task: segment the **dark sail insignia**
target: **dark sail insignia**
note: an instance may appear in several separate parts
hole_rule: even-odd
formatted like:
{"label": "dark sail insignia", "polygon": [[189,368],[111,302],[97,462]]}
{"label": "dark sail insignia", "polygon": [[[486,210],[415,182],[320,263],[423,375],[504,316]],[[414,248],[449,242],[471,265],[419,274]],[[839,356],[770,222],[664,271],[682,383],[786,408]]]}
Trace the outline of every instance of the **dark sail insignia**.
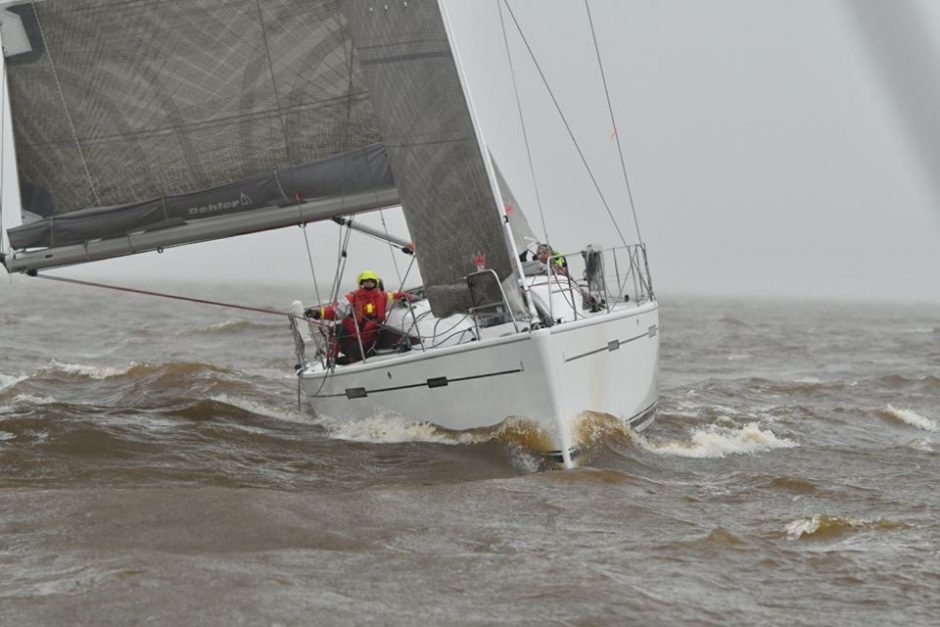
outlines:
{"label": "dark sail insignia", "polygon": [[109,0],[47,0],[13,8],[23,19],[38,25],[41,47],[7,67],[20,175],[35,189],[47,190],[57,217],[86,208],[132,205],[267,176],[290,165],[306,164],[381,142],[371,103],[338,0],[138,0],[132,3]]}
{"label": "dark sail insignia", "polygon": [[411,236],[416,245],[417,260],[435,315],[442,316],[468,308],[470,299],[463,277],[475,270],[473,258],[479,253],[485,255],[486,265],[504,279],[513,273],[499,212],[486,170],[437,0],[379,3],[362,0],[348,0],[343,6],[350,27],[395,178]]}

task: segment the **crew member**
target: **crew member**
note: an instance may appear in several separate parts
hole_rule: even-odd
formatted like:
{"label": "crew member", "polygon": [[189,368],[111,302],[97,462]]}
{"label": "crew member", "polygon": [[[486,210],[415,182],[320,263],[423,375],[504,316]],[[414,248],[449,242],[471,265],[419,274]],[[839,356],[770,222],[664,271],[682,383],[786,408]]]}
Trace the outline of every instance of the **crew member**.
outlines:
{"label": "crew member", "polygon": [[558,251],[553,249],[550,245],[544,243],[540,243],[537,248],[535,256],[536,260],[548,267],[551,262],[551,268],[555,274],[568,275],[568,265],[566,259]]}
{"label": "crew member", "polygon": [[547,268],[551,270],[550,274],[567,277],[570,281],[570,284],[580,292],[582,296],[582,307],[591,311],[596,312],[600,310],[600,304],[597,299],[588,290],[572,277],[569,271],[566,258],[561,253],[545,243],[540,243],[537,248],[535,256],[537,260]]}
{"label": "crew member", "polygon": [[390,305],[396,300],[408,297],[408,293],[383,291],[380,287],[381,280],[377,274],[370,270],[365,270],[357,278],[358,289],[347,294],[345,300],[319,308],[312,308],[305,311],[306,316],[314,319],[343,320],[337,332],[331,352],[338,350],[344,354],[336,358],[336,363],[341,365],[360,361],[373,350],[377,342]]}

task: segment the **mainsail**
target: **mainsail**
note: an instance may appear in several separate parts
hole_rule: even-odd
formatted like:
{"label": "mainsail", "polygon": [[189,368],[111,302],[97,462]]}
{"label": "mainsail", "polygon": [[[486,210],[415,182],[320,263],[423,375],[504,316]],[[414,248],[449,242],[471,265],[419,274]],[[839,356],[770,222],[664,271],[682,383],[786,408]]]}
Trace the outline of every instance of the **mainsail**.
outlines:
{"label": "mainsail", "polygon": [[[24,209],[45,219],[10,230],[11,243],[18,249],[77,245],[147,231],[149,247],[215,238],[397,204],[397,194],[339,0],[140,0],[128,3],[111,0],[49,0],[6,8],[22,22],[30,48],[6,59]],[[55,258],[53,265],[142,251],[141,241],[76,258],[44,253],[41,258]],[[282,219],[248,215],[273,212]],[[151,234],[166,229],[167,242]],[[234,213],[247,214],[240,222],[231,218]],[[318,210],[296,209],[308,202]],[[294,213],[277,209],[295,205]],[[206,224],[218,219],[219,229]]]}

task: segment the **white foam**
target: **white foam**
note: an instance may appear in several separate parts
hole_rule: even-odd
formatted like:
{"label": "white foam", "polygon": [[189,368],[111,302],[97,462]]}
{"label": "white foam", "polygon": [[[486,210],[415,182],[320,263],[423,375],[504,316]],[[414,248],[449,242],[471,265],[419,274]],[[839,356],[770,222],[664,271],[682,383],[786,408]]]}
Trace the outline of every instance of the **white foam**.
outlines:
{"label": "white foam", "polygon": [[924,438],[920,438],[912,441],[905,445],[908,448],[919,451],[924,452],[933,453],[934,449],[932,443],[928,439]]}
{"label": "white foam", "polygon": [[60,363],[54,360],[46,370],[50,370],[62,372],[72,375],[87,377],[93,379],[100,380],[125,375],[133,368],[138,365],[133,362],[123,368],[113,368],[79,364]]}
{"label": "white foam", "polygon": [[796,540],[805,535],[811,535],[818,530],[820,523],[820,517],[817,515],[810,518],[796,520],[789,523],[784,527],[789,540]]}
{"label": "white foam", "polygon": [[935,421],[920,415],[911,410],[903,409],[897,409],[888,404],[886,411],[890,416],[902,422],[914,427],[927,431],[935,431],[940,430],[940,425]]}
{"label": "white foam", "polygon": [[798,519],[786,524],[785,529],[789,540],[797,540],[805,536],[812,536],[823,527],[823,532],[830,531],[838,532],[845,529],[882,528],[887,529],[897,528],[902,525],[888,521],[878,520],[858,519],[846,516],[826,516],[817,514],[810,518]]}
{"label": "white foam", "polygon": [[384,443],[422,442],[455,445],[475,444],[493,439],[492,435],[465,432],[446,432],[427,422],[409,420],[395,414],[380,414],[373,417],[357,421],[339,420],[328,417],[321,417],[314,421],[327,429],[333,438],[357,442]]}
{"label": "white foam", "polygon": [[428,422],[410,420],[396,414],[384,413],[362,420],[342,420],[325,416],[313,418],[301,411],[283,406],[273,407],[247,399],[218,394],[210,397],[212,400],[230,405],[258,415],[295,422],[316,424],[326,429],[332,438],[356,442],[383,443],[422,442],[455,445],[471,444],[485,442],[495,438],[496,434],[465,432],[450,432],[439,428]]}
{"label": "white foam", "polygon": [[2,390],[13,386],[27,378],[26,376],[22,376],[8,375],[0,373],[0,390]]}
{"label": "white foam", "polygon": [[702,406],[705,409],[709,409],[717,415],[723,417],[732,417],[736,416],[740,413],[737,409],[723,405],[717,404],[707,404]]}
{"label": "white foam", "polygon": [[817,385],[823,383],[822,379],[812,376],[802,377],[794,379],[794,383],[805,385]]}
{"label": "white foam", "polygon": [[57,402],[54,398],[49,397],[37,396],[29,394],[19,394],[13,398],[13,404],[38,405],[48,405]]}
{"label": "white foam", "polygon": [[0,441],[7,441],[15,439],[17,437],[16,434],[9,432],[4,431],[0,431]]}
{"label": "white foam", "polygon": [[758,423],[752,422],[740,428],[731,428],[712,426],[695,429],[691,435],[691,442],[687,443],[674,441],[660,442],[653,442],[638,434],[637,441],[642,448],[656,454],[695,458],[722,458],[731,454],[750,454],[773,449],[797,447],[797,443],[789,439],[777,437],[772,431],[760,429]]}
{"label": "white foam", "polygon": [[542,467],[542,458],[520,447],[515,447],[510,450],[510,461],[515,468],[522,472],[530,474],[538,472]]}

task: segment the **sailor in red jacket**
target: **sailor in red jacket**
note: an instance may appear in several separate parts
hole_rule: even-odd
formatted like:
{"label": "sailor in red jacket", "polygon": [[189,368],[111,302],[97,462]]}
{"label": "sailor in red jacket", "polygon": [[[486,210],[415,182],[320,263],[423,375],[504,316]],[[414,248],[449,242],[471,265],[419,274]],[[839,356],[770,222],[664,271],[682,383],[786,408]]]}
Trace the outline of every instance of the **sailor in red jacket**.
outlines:
{"label": "sailor in red jacket", "polygon": [[380,279],[375,272],[366,269],[357,278],[358,289],[347,294],[345,300],[318,309],[310,309],[304,313],[313,319],[343,320],[336,337],[339,349],[346,357],[337,359],[338,364],[358,362],[373,349],[378,339],[389,308],[397,299],[407,297],[406,292],[387,292],[379,289]]}

